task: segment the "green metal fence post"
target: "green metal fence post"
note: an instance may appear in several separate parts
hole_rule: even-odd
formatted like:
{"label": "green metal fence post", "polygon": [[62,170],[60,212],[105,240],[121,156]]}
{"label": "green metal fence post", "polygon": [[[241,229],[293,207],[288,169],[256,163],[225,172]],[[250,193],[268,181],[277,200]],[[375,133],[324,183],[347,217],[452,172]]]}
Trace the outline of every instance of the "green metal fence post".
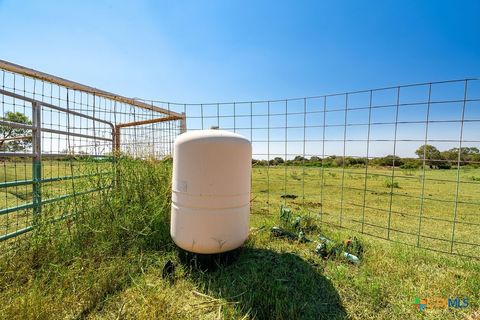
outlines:
{"label": "green metal fence post", "polygon": [[37,102],[32,102],[32,123],[33,127],[32,138],[33,160],[32,165],[32,176],[33,184],[32,182],[33,194],[33,224],[35,227],[38,223],[38,219],[41,213],[42,209],[41,178],[42,180],[41,155],[41,105]]}

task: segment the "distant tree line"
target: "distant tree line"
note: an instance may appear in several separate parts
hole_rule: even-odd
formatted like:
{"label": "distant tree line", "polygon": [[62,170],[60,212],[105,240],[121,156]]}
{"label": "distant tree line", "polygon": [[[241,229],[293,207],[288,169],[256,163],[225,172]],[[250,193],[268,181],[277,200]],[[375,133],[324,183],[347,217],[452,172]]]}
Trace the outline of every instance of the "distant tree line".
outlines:
{"label": "distant tree line", "polygon": [[[293,160],[286,160],[281,157],[276,157],[268,161],[262,160],[252,159],[252,164],[258,166],[296,165],[334,167],[341,167],[345,166],[354,167],[361,167],[367,164],[375,166],[395,167],[399,167],[407,169],[414,169],[422,167],[424,163],[427,166],[433,169],[448,169],[458,163],[462,166],[468,165],[474,167],[480,167],[480,150],[476,147],[471,147],[453,148],[442,152],[432,145],[425,144],[419,147],[415,152],[418,158],[402,158],[398,156],[390,155],[367,160],[366,157],[335,156],[335,155],[322,158],[318,156],[313,156],[306,158],[300,155],[296,156]],[[13,152],[24,151],[32,147],[31,129],[15,128],[7,124],[0,125],[0,151],[4,152],[7,151]],[[30,125],[33,123],[24,113],[8,111],[0,120],[7,122],[17,123]],[[77,151],[74,156],[80,159],[86,157],[87,153],[83,151]],[[70,154],[69,150],[65,149],[60,153]]]}
{"label": "distant tree line", "polygon": [[[450,169],[453,165],[456,166],[458,162],[463,166],[468,165],[474,167],[480,167],[480,150],[475,147],[462,147],[459,153],[459,148],[454,148],[444,151],[439,151],[435,146],[426,144],[419,147],[415,152],[418,158],[412,158],[389,155],[368,160],[368,164],[373,166],[396,167],[407,169],[416,169],[422,167],[425,159],[425,165],[432,169]],[[298,155],[292,160],[285,160],[281,157],[276,157],[268,161],[262,160],[252,159],[252,164],[258,166],[276,166],[281,165],[294,166],[298,166],[302,165],[316,167],[322,166],[327,167],[341,167],[345,166],[352,167],[364,167],[367,163],[367,157],[334,156],[335,155],[322,158],[318,156],[312,156],[308,158]]]}

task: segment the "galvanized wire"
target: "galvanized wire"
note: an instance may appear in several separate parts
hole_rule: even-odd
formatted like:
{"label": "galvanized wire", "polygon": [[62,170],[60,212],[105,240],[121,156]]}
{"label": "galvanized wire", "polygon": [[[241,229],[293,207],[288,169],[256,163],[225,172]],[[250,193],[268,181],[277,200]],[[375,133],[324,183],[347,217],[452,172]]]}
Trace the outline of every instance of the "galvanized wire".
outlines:
{"label": "galvanized wire", "polygon": [[[281,205],[287,205],[298,211],[318,218],[319,222],[388,240],[431,250],[472,257],[480,257],[480,240],[477,235],[480,231],[480,156],[465,159],[465,147],[480,147],[480,81],[476,79],[459,79],[388,87],[302,98],[253,101],[179,104],[186,114],[188,131],[205,129],[212,125],[242,134],[249,138],[253,144],[252,205],[253,213],[265,215],[266,220],[271,219]],[[422,145],[432,145],[443,152],[457,148],[456,159],[433,158]],[[390,164],[379,164],[389,155]],[[309,157],[319,159],[314,167]],[[352,159],[360,161],[353,165],[347,162]],[[161,106],[163,101],[148,101]],[[177,103],[168,103],[176,111]],[[215,106],[215,112],[209,112],[210,106]],[[407,166],[414,162],[414,169]],[[443,165],[452,169],[440,169]],[[424,150],[415,154],[416,149]]]}
{"label": "galvanized wire", "polygon": [[[32,103],[41,103],[41,160],[43,170],[40,177],[42,215],[55,219],[76,211],[76,198],[96,190],[86,182],[86,175],[112,174],[111,187],[117,178],[116,157],[123,153],[140,158],[161,158],[172,155],[174,139],[184,131],[207,129],[215,126],[244,135],[253,143],[252,212],[270,222],[281,205],[289,206],[299,214],[317,218],[318,222],[391,241],[442,252],[480,258],[480,156],[475,148],[480,147],[480,79],[464,79],[404,85],[301,98],[251,101],[200,103],[181,103],[136,99],[151,107],[145,108],[118,100],[4,70],[0,70],[2,128],[23,126],[5,121],[8,112],[18,112],[32,119]],[[12,150],[5,147],[0,151],[3,178],[0,182],[3,202],[0,211],[0,239],[12,239],[31,230],[34,206],[31,202],[34,171],[30,165],[34,152],[25,137],[25,147]],[[421,145],[432,145],[444,153],[432,153]],[[33,126],[24,124],[25,134],[33,134]],[[53,204],[60,201],[69,204],[61,207]],[[86,173],[84,162],[93,165]],[[15,145],[3,139],[2,144]],[[468,147],[474,154],[466,155]],[[168,118],[172,114],[183,116]]]}

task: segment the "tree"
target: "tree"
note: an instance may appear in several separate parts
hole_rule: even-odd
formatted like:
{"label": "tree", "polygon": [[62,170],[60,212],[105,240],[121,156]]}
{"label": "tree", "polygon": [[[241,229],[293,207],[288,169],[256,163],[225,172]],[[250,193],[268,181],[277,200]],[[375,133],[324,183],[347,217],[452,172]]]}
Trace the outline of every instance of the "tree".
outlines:
{"label": "tree", "polygon": [[[462,147],[460,153],[460,165],[465,164],[472,161],[476,158],[476,156],[480,154],[480,150],[478,148],[474,147]],[[453,148],[446,151],[441,152],[443,158],[448,160],[458,162],[459,148]]]}
{"label": "tree", "polygon": [[342,157],[336,157],[334,160],[334,162],[335,166],[340,167],[344,165],[344,158]]}
{"label": "tree", "polygon": [[403,163],[401,166],[402,169],[417,169],[422,166],[422,161],[418,159],[405,158],[403,159]]}
{"label": "tree", "polygon": [[265,166],[269,163],[266,160],[252,159],[252,165],[255,166]]}
{"label": "tree", "polygon": [[377,158],[371,161],[373,163],[372,164],[380,166],[393,166],[398,167],[403,165],[403,160],[399,156],[393,155],[388,155],[384,157]]}
{"label": "tree", "polygon": [[435,146],[426,144],[419,147],[415,152],[415,153],[419,158],[423,160],[424,159],[426,164],[431,168],[439,166],[440,162],[443,158],[441,153]]}
{"label": "tree", "polygon": [[284,163],[284,162],[283,158],[279,157],[275,157],[273,160],[277,163],[279,164]]}
{"label": "tree", "polygon": [[[27,129],[19,128],[15,128],[11,126],[7,125],[0,125],[0,151],[9,151],[13,152],[17,151],[21,151],[31,147],[32,142],[31,135],[31,130]],[[20,112],[14,112],[8,111],[4,117],[0,117],[0,120],[5,121],[19,123],[28,125],[32,124],[31,120],[24,114]]]}
{"label": "tree", "polygon": [[479,154],[480,152],[480,150],[476,147],[463,147],[462,149],[465,153],[470,155],[475,154]]}
{"label": "tree", "polygon": [[307,161],[309,160],[304,157],[299,155],[295,157],[294,160],[294,161],[298,162],[302,162]]}
{"label": "tree", "polygon": [[470,165],[471,165],[475,167],[478,167],[480,164],[480,153],[478,154],[473,154],[471,157],[470,162],[471,160]]}

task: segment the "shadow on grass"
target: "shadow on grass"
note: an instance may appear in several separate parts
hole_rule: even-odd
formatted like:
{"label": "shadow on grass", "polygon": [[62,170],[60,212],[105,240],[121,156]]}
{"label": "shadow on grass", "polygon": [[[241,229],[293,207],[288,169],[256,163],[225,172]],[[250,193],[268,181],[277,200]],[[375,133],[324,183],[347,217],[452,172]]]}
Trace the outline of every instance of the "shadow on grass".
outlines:
{"label": "shadow on grass", "polygon": [[202,282],[208,294],[232,302],[236,302],[239,309],[244,314],[248,313],[252,318],[261,319],[346,319],[347,315],[342,305],[338,294],[331,282],[319,273],[313,266],[296,255],[289,253],[280,253],[266,249],[244,248],[241,252],[237,260],[228,266],[220,267],[217,271],[209,273],[196,272],[197,280]]}

